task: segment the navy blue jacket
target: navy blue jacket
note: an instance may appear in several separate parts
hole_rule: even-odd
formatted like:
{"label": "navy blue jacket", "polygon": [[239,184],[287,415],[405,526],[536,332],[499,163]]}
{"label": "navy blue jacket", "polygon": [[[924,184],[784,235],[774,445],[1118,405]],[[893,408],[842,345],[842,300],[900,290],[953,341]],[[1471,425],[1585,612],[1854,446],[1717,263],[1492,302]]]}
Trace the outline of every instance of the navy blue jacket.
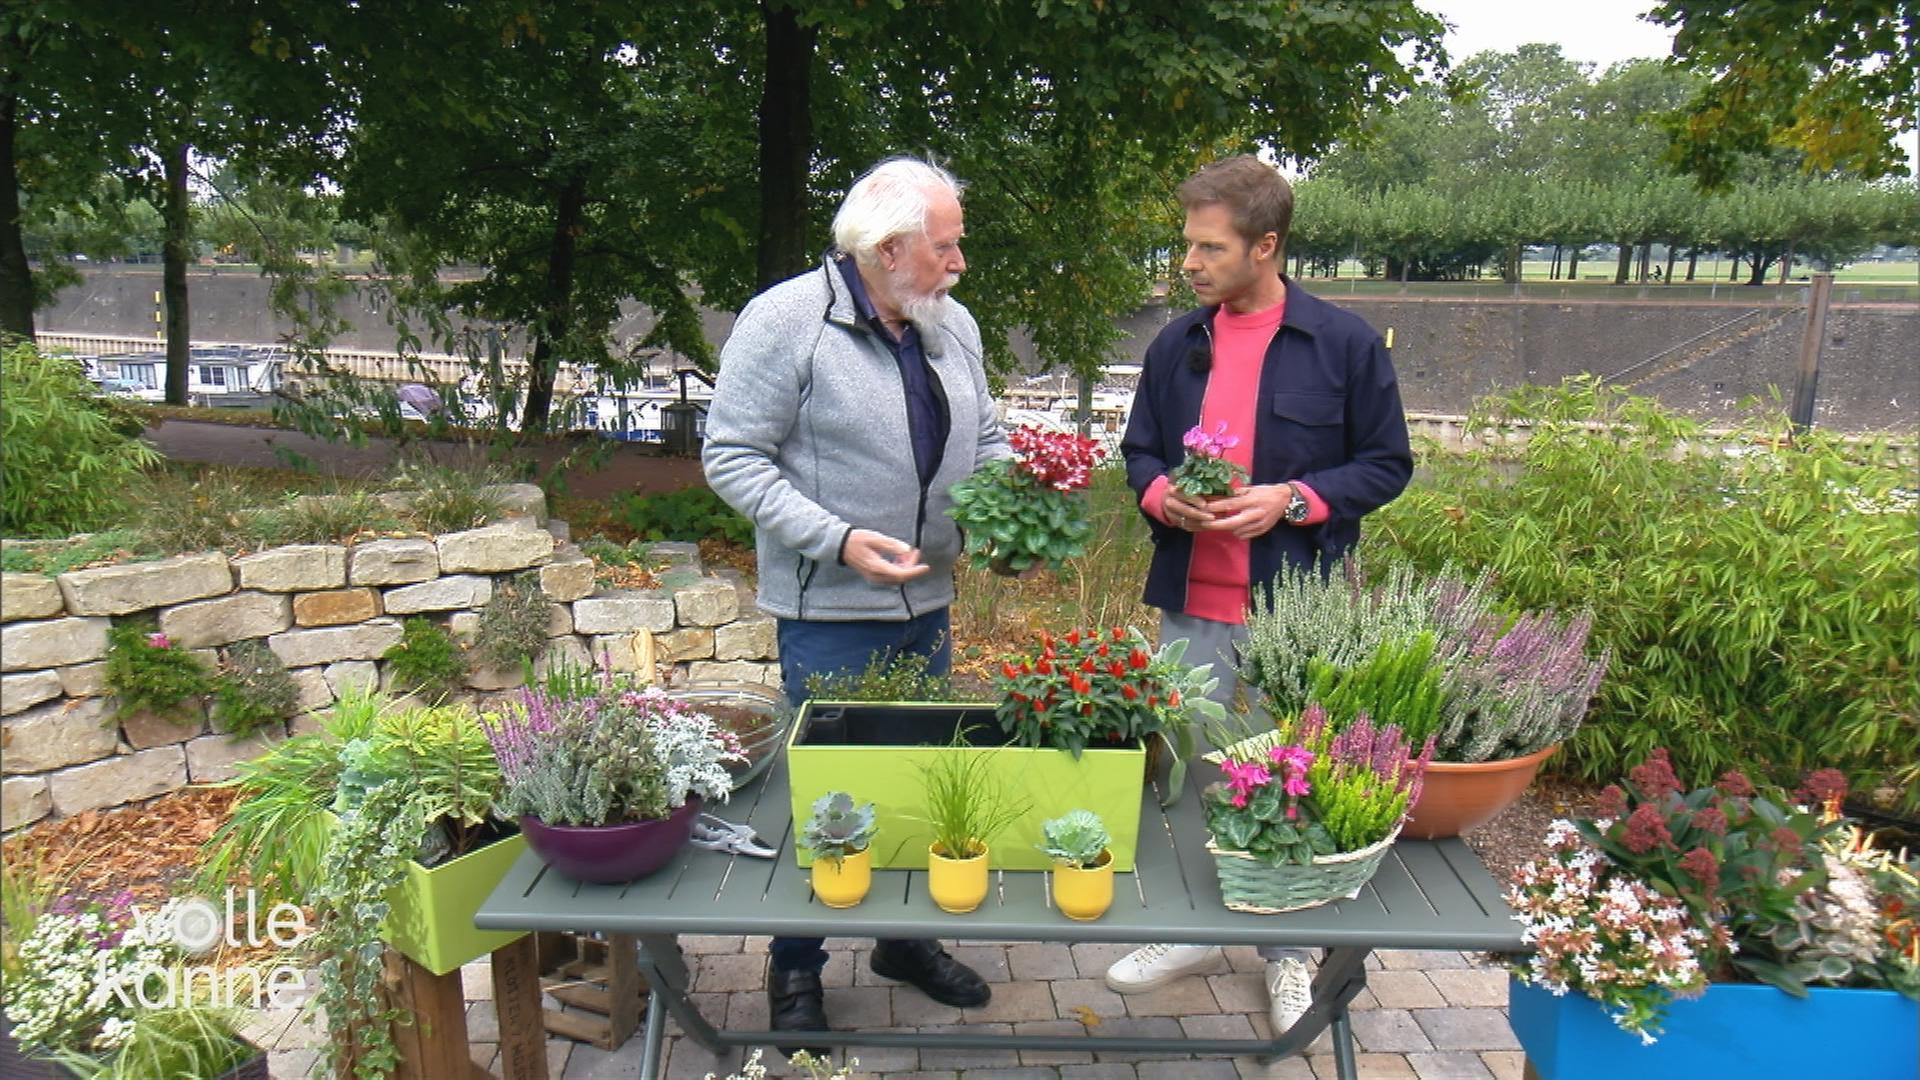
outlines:
{"label": "navy blue jacket", "polygon": [[[1260,397],[1251,484],[1304,481],[1327,503],[1331,516],[1320,524],[1302,527],[1282,522],[1250,543],[1250,581],[1258,587],[1277,576],[1283,560],[1300,567],[1337,560],[1358,542],[1360,517],[1399,496],[1412,475],[1412,455],[1396,375],[1380,337],[1361,317],[1308,294],[1284,276],[1287,293],[1282,323],[1268,349],[1259,380]],[[1175,468],[1184,457],[1183,437],[1198,421],[1211,369],[1213,316],[1218,306],[1195,310],[1167,324],[1148,348],[1122,444],[1130,485],[1138,498],[1156,478]],[[1146,516],[1156,546],[1142,599],[1148,605],[1183,613],[1193,535]]]}

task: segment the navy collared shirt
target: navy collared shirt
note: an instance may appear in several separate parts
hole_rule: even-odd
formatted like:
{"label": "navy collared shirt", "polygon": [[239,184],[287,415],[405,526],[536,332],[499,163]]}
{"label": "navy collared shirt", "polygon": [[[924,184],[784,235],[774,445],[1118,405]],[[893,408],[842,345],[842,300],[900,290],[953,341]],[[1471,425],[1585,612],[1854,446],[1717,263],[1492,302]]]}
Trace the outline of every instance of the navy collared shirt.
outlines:
{"label": "navy collared shirt", "polygon": [[888,346],[901,373],[907,407],[908,423],[917,475],[923,486],[929,482],[940,465],[950,425],[950,418],[943,402],[932,384],[932,376],[924,356],[917,328],[910,321],[898,341],[888,330],[872,303],[854,259],[840,252],[835,259],[859,315]]}

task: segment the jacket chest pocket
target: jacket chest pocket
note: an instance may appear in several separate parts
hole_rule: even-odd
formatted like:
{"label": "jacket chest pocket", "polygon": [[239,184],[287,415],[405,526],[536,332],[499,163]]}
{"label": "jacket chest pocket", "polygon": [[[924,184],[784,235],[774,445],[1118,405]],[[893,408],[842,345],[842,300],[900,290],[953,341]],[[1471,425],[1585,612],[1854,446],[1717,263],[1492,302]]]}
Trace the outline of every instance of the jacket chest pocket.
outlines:
{"label": "jacket chest pocket", "polygon": [[1261,439],[1260,452],[1278,472],[1295,475],[1310,469],[1328,467],[1341,462],[1345,446],[1345,395],[1336,393],[1292,391],[1278,391],[1269,396],[1268,426],[1274,437]]}

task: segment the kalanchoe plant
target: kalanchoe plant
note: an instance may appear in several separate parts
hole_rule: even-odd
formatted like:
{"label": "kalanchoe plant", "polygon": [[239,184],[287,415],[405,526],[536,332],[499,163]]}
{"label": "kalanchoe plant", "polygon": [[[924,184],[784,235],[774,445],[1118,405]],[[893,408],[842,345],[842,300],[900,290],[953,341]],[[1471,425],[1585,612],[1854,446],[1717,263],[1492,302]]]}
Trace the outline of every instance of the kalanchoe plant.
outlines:
{"label": "kalanchoe plant", "polygon": [[872,803],[856,804],[851,794],[830,790],[813,803],[811,816],[802,829],[801,841],[816,857],[829,860],[836,865],[844,858],[868,849],[876,830],[875,810]]}
{"label": "kalanchoe plant", "polygon": [[1189,430],[1182,439],[1187,456],[1168,475],[1173,488],[1188,497],[1214,498],[1231,494],[1236,483],[1243,483],[1249,478],[1246,470],[1225,457],[1225,452],[1238,446],[1240,437],[1227,434],[1227,424],[1222,420],[1211,433],[1199,424]]}
{"label": "kalanchoe plant", "polygon": [[966,548],[977,568],[1019,573],[1044,562],[1057,570],[1066,560],[1081,554],[1092,531],[1085,491],[1104,450],[1093,440],[1029,425],[1017,428],[1008,435],[1015,457],[991,461],[949,490],[953,505],[948,512],[966,533]]}
{"label": "kalanchoe plant", "polygon": [[1086,809],[1075,809],[1062,816],[1042,823],[1042,842],[1039,848],[1052,859],[1076,869],[1090,869],[1097,865],[1111,842],[1109,833],[1098,815]]}
{"label": "kalanchoe plant", "polygon": [[663,818],[694,794],[712,802],[725,802],[733,783],[725,764],[743,760],[737,738],[700,712],[654,687],[638,690],[609,687],[599,693],[569,700],[552,699],[536,689],[523,692],[517,706],[487,721],[487,731],[505,783],[500,812],[510,816],[533,816],[550,825],[603,825]]}
{"label": "kalanchoe plant", "polygon": [[1573,989],[1596,999],[1613,1014],[1616,1024],[1651,1041],[1670,997],[1697,995],[1709,980],[1752,979],[1801,996],[1810,985],[1887,987],[1920,999],[1920,944],[1914,940],[1910,912],[1920,892],[1910,868],[1875,850],[1837,814],[1846,783],[1835,770],[1819,770],[1793,795],[1757,789],[1741,773],[1729,773],[1713,786],[1686,792],[1662,748],[1630,773],[1626,783],[1605,789],[1595,817],[1556,822],[1548,837],[1550,853],[1521,870],[1508,894],[1537,953],[1516,970],[1521,979],[1560,992]]}
{"label": "kalanchoe plant", "polygon": [[1339,731],[1330,724],[1324,710],[1314,704],[1297,716],[1282,719],[1272,732],[1233,744],[1215,755],[1228,779],[1208,786],[1202,797],[1215,844],[1222,849],[1243,852],[1272,866],[1304,865],[1318,856],[1361,850],[1393,835],[1416,799],[1432,752],[1431,740],[1415,753],[1395,724],[1376,728],[1364,712]]}

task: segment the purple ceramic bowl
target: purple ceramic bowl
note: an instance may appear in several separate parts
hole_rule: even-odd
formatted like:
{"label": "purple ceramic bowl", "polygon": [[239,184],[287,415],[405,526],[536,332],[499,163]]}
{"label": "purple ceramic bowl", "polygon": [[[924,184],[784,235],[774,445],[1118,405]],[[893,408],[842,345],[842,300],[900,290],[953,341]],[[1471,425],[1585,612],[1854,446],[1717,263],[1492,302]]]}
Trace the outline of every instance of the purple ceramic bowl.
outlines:
{"label": "purple ceramic bowl", "polygon": [[663,819],[601,826],[549,825],[532,816],[518,819],[530,847],[553,868],[577,880],[592,883],[622,883],[652,874],[668,862],[688,841],[701,804],[698,796],[690,796],[685,804]]}

